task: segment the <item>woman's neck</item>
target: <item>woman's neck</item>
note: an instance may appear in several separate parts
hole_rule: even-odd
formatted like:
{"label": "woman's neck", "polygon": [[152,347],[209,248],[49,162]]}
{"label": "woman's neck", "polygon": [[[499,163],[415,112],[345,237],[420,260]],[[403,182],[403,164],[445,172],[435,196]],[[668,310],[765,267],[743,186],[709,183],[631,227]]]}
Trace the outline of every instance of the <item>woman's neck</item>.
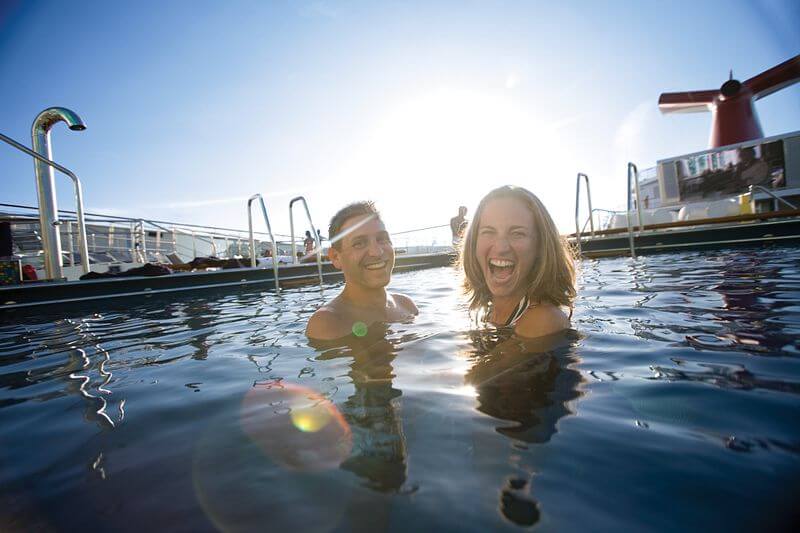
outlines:
{"label": "woman's neck", "polygon": [[525,294],[523,291],[506,296],[492,298],[492,311],[490,317],[490,321],[496,324],[504,324],[516,309]]}

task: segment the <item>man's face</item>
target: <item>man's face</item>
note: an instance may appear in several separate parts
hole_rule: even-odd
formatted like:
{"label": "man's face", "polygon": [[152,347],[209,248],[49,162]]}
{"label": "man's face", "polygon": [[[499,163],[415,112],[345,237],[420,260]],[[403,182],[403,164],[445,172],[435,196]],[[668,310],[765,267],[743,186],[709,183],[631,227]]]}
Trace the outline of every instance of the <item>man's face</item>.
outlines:
{"label": "man's face", "polygon": [[332,246],[329,252],[330,258],[335,267],[343,271],[346,283],[354,283],[369,288],[382,288],[389,284],[394,263],[395,255],[389,235],[383,223],[377,216],[364,215],[350,218],[343,224],[341,232],[344,236],[339,242],[339,250]]}

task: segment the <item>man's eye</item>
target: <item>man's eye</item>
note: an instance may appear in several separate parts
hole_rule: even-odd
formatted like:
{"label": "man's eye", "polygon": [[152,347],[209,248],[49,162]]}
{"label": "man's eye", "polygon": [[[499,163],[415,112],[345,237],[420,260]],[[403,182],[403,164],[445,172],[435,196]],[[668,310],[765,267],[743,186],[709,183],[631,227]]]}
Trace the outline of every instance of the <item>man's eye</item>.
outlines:
{"label": "man's eye", "polygon": [[364,245],[364,241],[357,241],[352,244],[353,248],[362,248]]}

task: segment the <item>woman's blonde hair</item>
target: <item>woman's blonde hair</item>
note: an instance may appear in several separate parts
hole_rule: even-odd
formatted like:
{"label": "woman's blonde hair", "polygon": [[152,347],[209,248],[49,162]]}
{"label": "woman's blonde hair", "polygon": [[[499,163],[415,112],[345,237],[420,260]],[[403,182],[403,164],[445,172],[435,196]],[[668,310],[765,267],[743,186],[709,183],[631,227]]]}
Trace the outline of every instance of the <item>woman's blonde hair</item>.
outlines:
{"label": "woman's blonde hair", "polygon": [[464,274],[463,287],[470,301],[470,310],[486,309],[491,301],[491,295],[476,256],[476,249],[481,216],[487,204],[494,199],[503,198],[514,198],[523,203],[533,215],[535,247],[535,257],[533,266],[527,276],[528,289],[527,294],[531,302],[547,302],[557,306],[572,308],[576,294],[575,283],[575,266],[572,252],[564,239],[560,236],[552,219],[541,201],[532,193],[524,188],[512,186],[504,186],[493,190],[482,199],[472,218],[463,241],[460,259]]}

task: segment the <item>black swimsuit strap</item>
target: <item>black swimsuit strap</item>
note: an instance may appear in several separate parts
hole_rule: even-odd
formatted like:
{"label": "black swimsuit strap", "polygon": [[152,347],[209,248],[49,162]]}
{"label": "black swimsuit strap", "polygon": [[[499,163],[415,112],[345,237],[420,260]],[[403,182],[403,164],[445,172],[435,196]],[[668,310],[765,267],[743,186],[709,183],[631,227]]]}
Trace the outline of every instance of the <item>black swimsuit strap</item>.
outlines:
{"label": "black swimsuit strap", "polygon": [[504,327],[509,327],[514,325],[521,317],[528,308],[529,306],[529,300],[526,294],[520,301],[516,309],[511,315],[504,325]]}

